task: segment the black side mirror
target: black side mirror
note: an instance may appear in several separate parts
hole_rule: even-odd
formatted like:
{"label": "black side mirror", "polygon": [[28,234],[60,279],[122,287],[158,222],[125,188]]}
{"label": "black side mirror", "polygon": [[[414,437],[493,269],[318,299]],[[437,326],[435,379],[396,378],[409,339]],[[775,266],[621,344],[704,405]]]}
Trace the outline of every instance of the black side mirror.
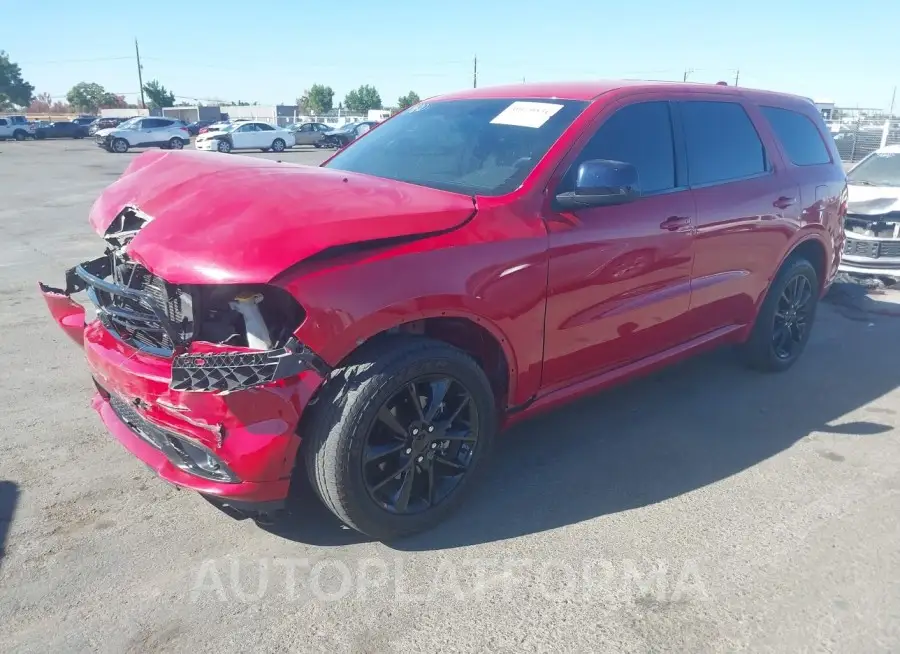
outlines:
{"label": "black side mirror", "polygon": [[620,204],[630,202],[639,198],[641,194],[638,173],[634,166],[624,162],[598,159],[582,162],[578,168],[573,191],[561,193],[556,196],[556,203],[561,209],[575,210],[587,208]]}

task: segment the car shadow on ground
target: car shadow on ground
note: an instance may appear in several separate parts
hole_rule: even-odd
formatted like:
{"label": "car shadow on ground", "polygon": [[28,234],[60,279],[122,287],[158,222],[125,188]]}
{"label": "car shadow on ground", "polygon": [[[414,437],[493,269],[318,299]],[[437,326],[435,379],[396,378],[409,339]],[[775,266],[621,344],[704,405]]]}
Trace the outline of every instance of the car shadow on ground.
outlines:
{"label": "car shadow on ground", "polygon": [[8,481],[0,481],[0,567],[2,567],[5,556],[6,543],[13,519],[19,497],[19,492],[18,487],[15,483]]}
{"label": "car shadow on ground", "polygon": [[[784,374],[753,373],[738,365],[731,349],[720,350],[525,422],[504,433],[497,443],[488,476],[466,500],[459,512],[433,530],[389,545],[407,551],[442,549],[492,542],[571,525],[597,517],[662,502],[737,474],[787,449],[814,431],[850,438],[875,437],[892,429],[893,409],[872,407],[870,420],[844,421],[841,416],[870,404],[900,384],[900,351],[896,344],[897,318],[878,315],[848,320],[834,313],[847,307],[840,303],[823,308],[818,337],[795,367]],[[316,545],[344,545],[367,540],[340,524],[305,486],[301,489],[289,513],[265,529],[286,538]]]}

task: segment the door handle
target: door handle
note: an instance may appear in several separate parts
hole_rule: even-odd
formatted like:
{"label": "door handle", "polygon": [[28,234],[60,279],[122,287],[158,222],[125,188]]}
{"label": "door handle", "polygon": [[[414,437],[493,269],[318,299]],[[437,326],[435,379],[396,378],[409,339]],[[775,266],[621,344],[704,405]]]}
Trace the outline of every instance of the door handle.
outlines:
{"label": "door handle", "polygon": [[659,228],[670,231],[676,231],[689,226],[691,221],[689,217],[674,216],[670,216],[661,223]]}
{"label": "door handle", "polygon": [[786,209],[796,203],[796,198],[782,196],[773,202],[773,206],[780,209]]}

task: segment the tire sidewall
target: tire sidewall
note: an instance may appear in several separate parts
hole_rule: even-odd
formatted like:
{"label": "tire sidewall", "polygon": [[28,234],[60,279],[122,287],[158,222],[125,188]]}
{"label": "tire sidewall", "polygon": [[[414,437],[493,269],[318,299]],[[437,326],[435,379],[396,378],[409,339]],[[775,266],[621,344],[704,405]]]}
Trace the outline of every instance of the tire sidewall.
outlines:
{"label": "tire sidewall", "polygon": [[231,149],[230,145],[227,141],[223,140],[219,140],[217,143],[217,151],[223,153],[230,153]]}
{"label": "tire sidewall", "polygon": [[169,148],[174,150],[178,150],[183,149],[184,145],[183,141],[177,137],[173,137],[169,143]]}
{"label": "tire sidewall", "polygon": [[274,140],[271,149],[276,152],[280,152],[284,151],[286,145],[284,141],[280,138]]}
{"label": "tire sidewall", "polygon": [[[468,490],[480,477],[490,456],[497,427],[497,418],[492,389],[486,377],[476,363],[465,354],[441,343],[433,349],[423,350],[423,358],[402,357],[345,394],[344,407],[337,424],[331,426],[327,446],[334,447],[337,460],[334,467],[336,487],[341,489],[343,507],[354,526],[364,533],[385,540],[424,530],[440,522],[464,500]],[[363,454],[367,438],[381,406],[413,379],[428,375],[445,375],[454,379],[469,391],[478,414],[478,443],[465,475],[453,492],[435,507],[421,513],[406,515],[394,514],[380,506],[366,489],[363,473]]]}
{"label": "tire sidewall", "polygon": [[[128,142],[121,138],[117,138],[113,140],[111,146],[111,150],[116,153],[123,153],[127,152],[128,148]],[[116,145],[121,143],[125,145],[121,149]]]}

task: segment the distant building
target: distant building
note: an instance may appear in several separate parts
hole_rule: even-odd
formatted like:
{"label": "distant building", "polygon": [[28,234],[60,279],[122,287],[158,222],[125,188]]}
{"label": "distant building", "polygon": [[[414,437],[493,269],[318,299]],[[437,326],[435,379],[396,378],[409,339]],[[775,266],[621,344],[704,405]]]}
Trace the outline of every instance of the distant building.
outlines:
{"label": "distant building", "polygon": [[186,123],[191,123],[202,120],[215,121],[220,121],[222,112],[220,106],[182,106],[162,108],[162,115],[166,117],[184,121]]}
{"label": "distant building", "polygon": [[145,108],[111,108],[109,109],[100,109],[100,116],[106,118],[128,118],[136,116],[150,116],[150,110]]}
{"label": "distant building", "polygon": [[229,120],[244,119],[249,119],[272,124],[285,125],[294,122],[294,118],[297,112],[297,105],[276,105],[272,106],[256,105],[227,105],[219,107],[221,114],[227,114]]}

